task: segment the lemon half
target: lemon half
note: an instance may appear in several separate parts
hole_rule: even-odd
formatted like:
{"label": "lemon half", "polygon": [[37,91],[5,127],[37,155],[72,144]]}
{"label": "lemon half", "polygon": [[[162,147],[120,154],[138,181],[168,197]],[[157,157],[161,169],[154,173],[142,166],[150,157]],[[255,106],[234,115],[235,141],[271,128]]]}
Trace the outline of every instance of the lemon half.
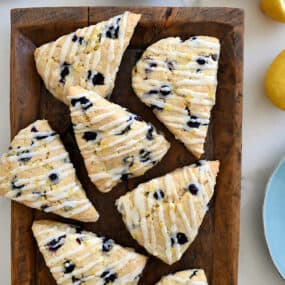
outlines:
{"label": "lemon half", "polygon": [[274,60],[270,66],[265,77],[265,87],[267,96],[271,101],[271,102],[279,108],[283,110],[285,110],[285,50],[283,50]]}
{"label": "lemon half", "polygon": [[261,3],[261,8],[265,14],[266,14],[272,18],[277,21],[284,22],[285,22],[285,0],[262,0]]}

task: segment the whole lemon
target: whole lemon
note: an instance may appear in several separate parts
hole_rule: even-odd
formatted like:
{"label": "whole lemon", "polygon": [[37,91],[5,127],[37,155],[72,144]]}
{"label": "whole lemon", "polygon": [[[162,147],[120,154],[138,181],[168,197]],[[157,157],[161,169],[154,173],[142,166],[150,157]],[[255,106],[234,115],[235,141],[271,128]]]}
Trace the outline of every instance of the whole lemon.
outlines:
{"label": "whole lemon", "polygon": [[266,14],[272,18],[277,21],[284,22],[285,22],[285,4],[284,0],[262,0],[261,3],[261,8],[265,14]]}
{"label": "whole lemon", "polygon": [[285,110],[285,50],[283,50],[274,60],[270,66],[265,77],[265,87],[267,96],[271,101],[271,102],[279,108]]}

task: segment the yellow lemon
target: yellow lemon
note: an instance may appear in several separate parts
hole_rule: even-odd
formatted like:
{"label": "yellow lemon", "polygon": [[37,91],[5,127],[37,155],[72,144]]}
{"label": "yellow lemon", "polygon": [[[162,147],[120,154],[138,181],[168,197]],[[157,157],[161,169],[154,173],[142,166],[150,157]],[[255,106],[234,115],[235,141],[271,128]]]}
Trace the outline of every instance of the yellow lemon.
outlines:
{"label": "yellow lemon", "polygon": [[262,0],[261,3],[261,8],[265,14],[266,14],[275,20],[282,22],[285,22],[285,4],[284,0]]}
{"label": "yellow lemon", "polygon": [[265,87],[267,96],[272,102],[275,105],[279,108],[285,110],[285,50],[283,50],[274,60],[270,66],[265,77]]}

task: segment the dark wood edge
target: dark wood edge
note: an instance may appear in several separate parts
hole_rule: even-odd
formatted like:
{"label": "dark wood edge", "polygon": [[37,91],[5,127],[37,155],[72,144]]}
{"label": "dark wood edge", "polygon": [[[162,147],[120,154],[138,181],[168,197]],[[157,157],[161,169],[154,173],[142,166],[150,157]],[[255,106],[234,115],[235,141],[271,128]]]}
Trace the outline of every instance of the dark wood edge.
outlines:
{"label": "dark wood edge", "polygon": [[[233,191],[233,195],[231,203],[232,215],[232,247],[233,252],[232,256],[236,258],[233,261],[231,271],[233,275],[232,277],[231,284],[238,284],[238,265],[239,249],[240,227],[240,207],[241,185],[241,163],[242,141],[242,111],[243,89],[243,71],[244,45],[244,11],[241,9],[229,9],[229,17],[228,21],[232,28],[230,32],[230,37],[233,42],[235,58],[235,73],[236,87],[234,91],[234,110],[235,110],[233,118],[233,138],[234,136],[233,144],[230,150],[231,152],[231,163],[229,167],[232,167],[233,174],[232,179],[234,187]],[[214,271],[219,269],[220,261],[213,262],[214,266]],[[217,244],[217,251],[221,250]]]}
{"label": "dark wood edge", "polygon": [[[15,43],[16,33],[20,32],[18,31],[17,31],[13,25],[12,20],[11,22],[11,41],[10,62],[10,121],[11,141],[15,134],[14,132],[15,128],[15,122],[14,118],[12,114],[14,114],[14,107],[16,103],[15,97],[14,87],[12,83],[13,82],[14,82],[15,75],[13,71],[15,68]],[[12,201],[11,202],[11,236],[10,240],[12,241],[14,236],[15,236],[15,229],[13,221],[16,212],[15,211],[16,202]],[[14,245],[11,241],[11,250],[10,248],[11,254],[11,284],[15,284],[14,280],[13,267],[14,254],[15,250]]]}
{"label": "dark wood edge", "polygon": [[[173,6],[169,7],[157,6],[153,7],[145,6],[132,6],[134,7],[120,6],[115,7],[113,6],[83,6],[73,7],[67,6],[65,7],[46,7],[24,8],[19,8],[11,9],[11,23],[13,27],[19,28],[33,26],[37,24],[41,24],[42,25],[50,22],[48,18],[45,17],[45,15],[50,14],[45,12],[65,13],[71,10],[86,9],[90,9],[103,10],[113,8],[111,9],[124,10],[130,10],[135,12],[139,12],[141,10],[147,11],[172,9],[176,10],[191,11],[195,10],[204,11],[211,9],[211,11],[229,15],[229,17],[222,22],[235,26],[237,23],[238,17],[231,17],[232,13],[236,13],[239,11],[240,16],[244,18],[244,10],[240,8],[216,7],[183,7]],[[219,22],[219,19],[207,18],[203,15],[201,15],[201,20],[206,21],[204,20]],[[36,12],[42,15],[39,19],[34,17]]]}
{"label": "dark wood edge", "polygon": [[[234,192],[235,198],[233,202],[235,203],[232,206],[234,211],[236,215],[236,221],[235,225],[237,234],[233,238],[233,243],[235,244],[236,254],[237,258],[239,255],[240,221],[240,206],[241,186],[242,144],[242,123],[243,111],[242,107],[243,103],[243,72],[244,64],[243,66],[244,52],[244,17],[245,15],[242,9],[239,16],[239,25],[234,26],[233,31],[233,40],[239,43],[234,45],[235,49],[236,57],[239,58],[237,66],[236,65],[237,71],[236,73],[237,77],[237,87],[235,97],[235,117],[234,122],[235,126],[234,130],[235,132],[234,134],[236,138],[234,144],[234,150],[237,155],[235,156],[236,164],[240,166],[239,169],[236,169],[236,176],[237,186]],[[238,284],[238,257],[235,262],[233,270],[236,271],[236,281]]]}
{"label": "dark wood edge", "polygon": [[[43,25],[51,23],[54,23],[57,17],[57,21],[63,22],[69,19],[62,15],[69,15],[70,12],[81,10],[88,13],[89,7],[80,6],[80,7],[42,7],[34,8],[16,8],[10,10],[10,15],[11,23],[12,27],[20,29],[25,28],[32,27],[36,25]],[[51,14],[54,17],[50,17]]]}
{"label": "dark wood edge", "polygon": [[14,26],[12,18],[13,18],[11,13],[11,26],[10,45],[10,123],[11,139],[13,138],[14,134],[12,133],[14,121],[14,119],[12,115],[13,113],[13,105],[15,96],[14,95],[12,83],[14,78],[14,74],[13,72],[14,68],[15,54],[15,38],[13,35],[16,31],[15,27]]}
{"label": "dark wood edge", "polygon": [[[14,79],[14,73],[13,75],[15,56],[15,36],[11,36],[16,32],[11,21],[10,49],[10,131],[11,141],[14,136],[13,132],[14,126],[13,128],[14,122],[15,124],[14,119],[12,115],[14,113],[13,109],[15,96],[14,95],[12,83]],[[12,200],[11,205],[11,226],[10,241],[14,240],[13,239],[14,233],[13,219],[14,213],[14,203]],[[10,247],[11,255],[11,263],[10,268],[11,266],[11,284],[13,284],[13,273],[12,269],[13,259],[13,245],[11,242],[11,249]]]}
{"label": "dark wood edge", "polygon": [[[15,93],[13,90],[13,72],[15,64],[14,60],[15,58],[15,34],[21,29],[27,27],[32,27],[36,25],[42,25],[54,22],[56,18],[50,19],[44,16],[46,11],[62,12],[68,12],[68,10],[79,9],[88,9],[88,16],[90,9],[107,9],[112,8],[120,10],[131,10],[138,13],[140,9],[151,11],[155,9],[183,9],[184,11],[196,9],[200,11],[210,9],[215,12],[219,12],[227,15],[226,21],[224,18],[223,23],[229,24],[232,28],[232,37],[233,41],[239,41],[234,45],[236,57],[240,59],[236,61],[237,65],[236,75],[237,85],[235,96],[235,102],[234,133],[236,138],[233,145],[232,150],[235,153],[233,165],[237,165],[241,166],[235,171],[236,188],[234,192],[234,198],[232,207],[235,218],[234,224],[236,229],[234,232],[239,234],[233,235],[233,243],[236,253],[233,255],[238,257],[239,241],[240,208],[241,173],[242,125],[242,112],[243,64],[243,41],[244,19],[244,13],[243,9],[235,8],[225,8],[221,7],[217,8],[211,8],[204,7],[200,8],[196,7],[126,7],[113,7],[109,6],[103,7],[89,7],[58,7],[36,8],[20,8],[11,10],[11,48],[10,63],[11,67],[10,72],[10,111],[11,133],[11,138],[16,134],[12,131],[15,130],[15,122],[11,114],[13,114],[13,109],[16,103]],[[219,22],[219,19],[214,19],[207,17],[203,13],[194,20],[197,21],[208,21]],[[15,211],[14,202],[12,202],[11,215],[11,237],[13,237],[14,230],[13,225],[13,212]],[[234,268],[232,270],[237,278],[238,260],[235,260],[233,264]],[[11,247],[11,262],[13,265],[13,244]],[[40,13],[44,17],[35,17],[35,13]],[[12,274],[12,284],[16,284],[13,281],[13,271]],[[234,13],[235,17],[231,17]]]}
{"label": "dark wood edge", "polygon": [[[241,163],[242,155],[241,157],[242,149],[242,112],[243,90],[243,69],[244,47],[244,9],[229,9],[228,22],[232,26],[231,35],[231,39],[233,42],[235,57],[235,66],[236,86],[234,96],[235,100],[234,103],[233,132],[234,139],[231,149],[232,154],[231,167],[236,166],[240,167],[233,169],[233,175],[232,180],[234,180],[233,184],[236,187],[233,189],[232,209],[232,231],[233,229],[232,242],[233,256],[236,257],[232,264],[233,268],[231,270],[233,275],[231,284],[238,284],[239,238],[240,240],[240,207],[241,185]],[[218,261],[214,270],[218,270],[219,266]],[[214,260],[212,264],[215,264]]]}

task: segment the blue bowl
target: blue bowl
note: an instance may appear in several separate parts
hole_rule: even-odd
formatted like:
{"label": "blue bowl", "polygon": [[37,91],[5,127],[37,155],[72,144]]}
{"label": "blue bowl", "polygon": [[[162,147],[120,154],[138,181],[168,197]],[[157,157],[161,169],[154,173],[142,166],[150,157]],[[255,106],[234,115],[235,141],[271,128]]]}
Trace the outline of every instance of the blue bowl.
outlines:
{"label": "blue bowl", "polygon": [[267,184],[265,198],[263,208],[263,219],[265,235],[266,240],[273,262],[284,280],[285,278],[285,159],[283,159],[274,171],[269,180]]}

